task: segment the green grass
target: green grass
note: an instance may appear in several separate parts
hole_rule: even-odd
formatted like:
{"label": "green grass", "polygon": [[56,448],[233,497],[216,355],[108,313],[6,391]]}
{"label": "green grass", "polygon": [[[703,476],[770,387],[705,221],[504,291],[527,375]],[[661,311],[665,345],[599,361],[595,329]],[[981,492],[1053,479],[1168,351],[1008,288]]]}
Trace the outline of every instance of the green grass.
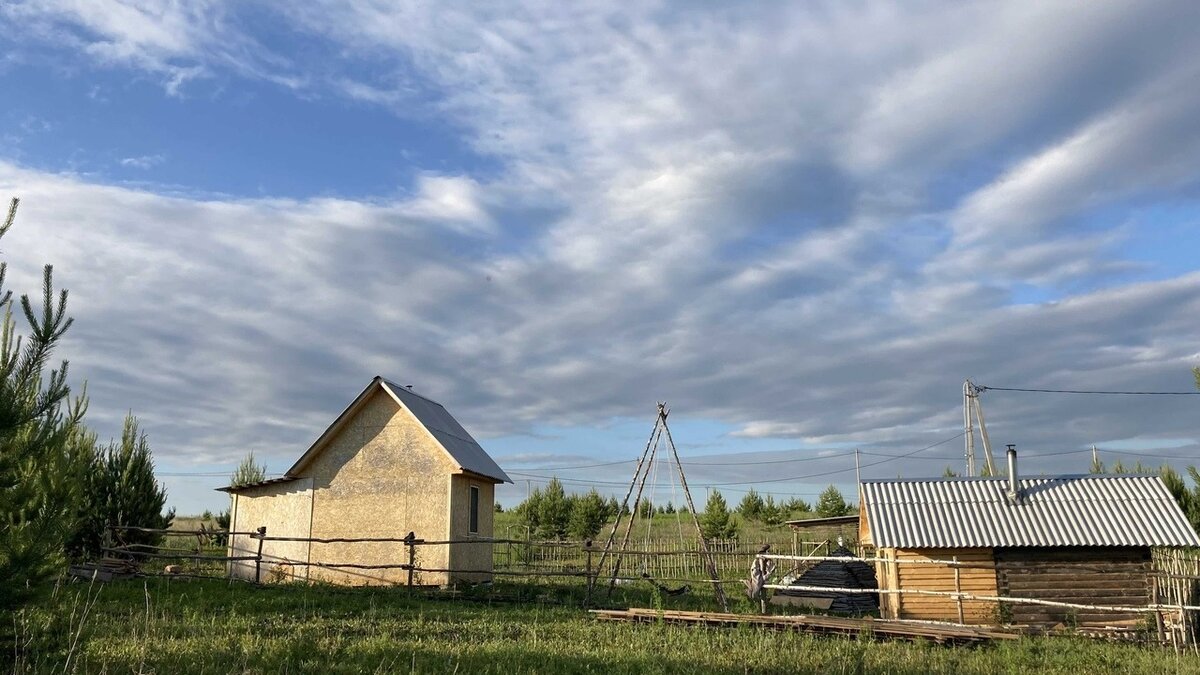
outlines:
{"label": "green grass", "polygon": [[[1062,638],[1036,638],[971,648],[952,648],[920,643],[875,643],[856,639],[822,638],[752,629],[713,629],[597,622],[578,607],[579,587],[507,584],[475,597],[409,596],[404,589],[273,586],[257,587],[224,581],[155,578],[93,586],[79,582],[60,588],[50,600],[13,618],[22,644],[15,653],[15,672],[296,673],[300,672],[645,673],[690,672],[941,673],[1200,673],[1200,657],[1151,648]],[[612,604],[653,606],[655,601],[645,588],[618,588]],[[669,607],[705,606],[704,597],[692,597]]]}

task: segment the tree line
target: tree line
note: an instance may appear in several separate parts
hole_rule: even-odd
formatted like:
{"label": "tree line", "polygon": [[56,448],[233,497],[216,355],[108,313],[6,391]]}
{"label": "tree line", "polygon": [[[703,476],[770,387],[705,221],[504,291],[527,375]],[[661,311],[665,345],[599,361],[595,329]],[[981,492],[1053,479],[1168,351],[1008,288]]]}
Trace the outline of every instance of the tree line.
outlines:
{"label": "tree line", "polygon": [[[526,499],[513,509],[518,521],[532,538],[589,540],[598,536],[606,524],[614,520],[622,507],[614,496],[604,497],[594,488],[583,494],[568,494],[558,478],[552,478],[545,487],[532,490]],[[704,537],[711,539],[729,539],[737,536],[740,522],[756,521],[769,525],[779,525],[789,519],[811,516],[830,517],[851,514],[853,510],[836,487],[831,485],[821,493],[815,509],[805,501],[794,497],[778,502],[769,494],[765,499],[753,489],[749,490],[736,509],[731,511],[721,493],[715,490],[710,493],[704,511],[697,514]],[[676,507],[672,502],[656,505],[644,499],[637,504],[638,516],[644,518],[670,514],[687,515],[686,507]],[[624,515],[630,515],[629,506],[625,505]]]}

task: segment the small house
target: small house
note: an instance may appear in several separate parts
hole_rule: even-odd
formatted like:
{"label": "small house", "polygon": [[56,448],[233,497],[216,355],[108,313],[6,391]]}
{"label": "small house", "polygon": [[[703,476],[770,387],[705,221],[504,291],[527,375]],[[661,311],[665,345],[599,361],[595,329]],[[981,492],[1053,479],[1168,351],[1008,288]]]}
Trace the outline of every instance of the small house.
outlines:
{"label": "small house", "polygon": [[[262,578],[316,580],[342,584],[387,584],[407,581],[407,571],[371,567],[408,563],[404,542],[322,542],[309,540],[403,538],[410,532],[427,541],[480,541],[476,544],[416,546],[416,565],[434,571],[416,573],[414,582],[429,585],[463,581],[483,581],[491,579],[494,485],[512,481],[443,405],[378,376],[348,406],[282,476],[254,484],[219,488],[231,495],[231,532],[252,532],[264,526],[269,540],[262,542]],[[229,537],[229,557],[257,555],[259,541],[244,533]],[[234,561],[229,569],[232,577],[255,578],[255,561]],[[269,541],[274,536],[297,541]]]}
{"label": "small house", "polygon": [[[1188,547],[1200,545],[1200,540],[1160,477],[1149,475],[1081,475],[1017,478],[1015,453],[1009,451],[1010,478],[953,478],[910,480],[865,480],[861,482],[860,541],[876,548],[876,572],[881,592],[881,615],[885,618],[960,621],[959,600],[939,593],[958,592],[981,596],[1021,598],[1094,606],[1140,607],[1152,603],[1151,548],[1156,547]],[[964,600],[961,605],[962,621],[974,624],[1006,622],[1036,625],[1116,625],[1138,621],[1140,614],[981,600]],[[935,593],[886,593],[895,589]]]}

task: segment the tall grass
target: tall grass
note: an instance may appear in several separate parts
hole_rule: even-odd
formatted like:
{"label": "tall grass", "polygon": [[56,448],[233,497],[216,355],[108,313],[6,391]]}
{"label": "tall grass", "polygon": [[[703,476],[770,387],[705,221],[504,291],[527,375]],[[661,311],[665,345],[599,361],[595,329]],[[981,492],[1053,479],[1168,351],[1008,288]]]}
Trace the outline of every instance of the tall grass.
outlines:
{"label": "tall grass", "polygon": [[[800,634],[749,629],[720,629],[597,622],[578,607],[579,587],[511,584],[454,595],[411,596],[403,589],[306,586],[254,586],[223,581],[154,578],[91,586],[82,583],[65,586],[44,604],[13,617],[21,639],[13,653],[15,672],[294,673],[298,672],[659,673],[687,671],[721,673],[1025,673],[1200,673],[1200,657],[1145,647],[1059,638],[1036,638],[971,648],[951,648],[919,643],[875,643],[860,639],[816,638]],[[649,588],[617,587],[610,602],[617,606],[652,606]],[[709,603],[703,596],[678,601],[702,606]]]}

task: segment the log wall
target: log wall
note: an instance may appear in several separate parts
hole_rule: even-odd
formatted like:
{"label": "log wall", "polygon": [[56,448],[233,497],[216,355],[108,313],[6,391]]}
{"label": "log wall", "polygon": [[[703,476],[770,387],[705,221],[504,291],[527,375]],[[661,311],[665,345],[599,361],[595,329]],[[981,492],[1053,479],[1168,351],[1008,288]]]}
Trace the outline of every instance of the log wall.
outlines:
{"label": "log wall", "polygon": [[[877,574],[881,588],[915,589],[945,592],[960,592],[983,596],[997,595],[997,581],[991,549],[923,549],[918,551],[883,549],[881,557],[899,560],[950,560],[956,558],[964,565],[958,568],[959,579],[956,586],[954,567],[950,565],[930,564],[879,563]],[[932,620],[958,622],[958,600],[950,597],[913,594],[893,595],[881,599],[881,610],[885,618]],[[991,624],[996,622],[998,611],[994,602],[965,599],[962,603],[964,622],[971,624]]]}
{"label": "log wall", "polygon": [[[1000,595],[1094,605],[1144,606],[1150,603],[1151,587],[1150,577],[1151,557],[1149,548],[1062,548],[1015,549],[995,549],[997,581]],[[1056,624],[1090,626],[1135,623],[1144,618],[1139,614],[1060,608],[1034,605],[1006,604],[1005,611],[1013,622],[1023,624]]]}

